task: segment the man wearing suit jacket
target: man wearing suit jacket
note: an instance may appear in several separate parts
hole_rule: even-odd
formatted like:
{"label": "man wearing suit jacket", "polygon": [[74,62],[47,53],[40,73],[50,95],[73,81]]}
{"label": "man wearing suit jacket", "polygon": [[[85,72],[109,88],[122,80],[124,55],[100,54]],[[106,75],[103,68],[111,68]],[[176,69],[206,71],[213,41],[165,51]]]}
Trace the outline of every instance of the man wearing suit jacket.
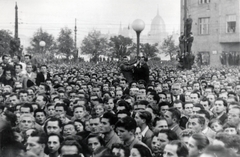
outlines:
{"label": "man wearing suit jacket", "polygon": [[125,78],[122,78],[120,81],[120,86],[122,87],[123,91],[123,95],[127,95],[125,94],[129,95],[129,90],[130,92],[127,81]]}
{"label": "man wearing suit jacket", "polygon": [[215,139],[216,133],[217,132],[213,131],[209,126],[208,128],[208,124],[210,120],[210,115],[208,111],[204,110],[200,110],[196,112],[198,113],[197,114],[205,118],[205,124],[202,129],[202,133],[206,135],[210,140],[213,139]]}
{"label": "man wearing suit jacket", "polygon": [[185,102],[185,98],[184,94],[181,93],[181,85],[178,83],[174,83],[176,84],[173,84],[171,88],[171,90],[172,94],[173,92],[174,100],[182,100],[180,101]]}
{"label": "man wearing suit jacket", "polygon": [[41,65],[41,73],[40,71],[37,75],[36,82],[36,84],[39,86],[41,82],[45,82],[47,80],[45,79],[50,79],[50,74],[51,73],[47,72],[48,68],[47,65]]}
{"label": "man wearing suit jacket", "polygon": [[142,138],[142,142],[146,144],[150,149],[151,147],[151,142],[153,134],[153,132],[149,129],[148,124],[150,124],[152,117],[151,113],[147,111],[143,110],[139,111],[138,111],[135,116],[135,120],[137,124],[138,128],[139,126],[140,128],[142,132],[141,131]]}
{"label": "man wearing suit jacket", "polygon": [[23,69],[21,68],[23,68],[21,64],[16,64],[14,65],[15,71],[15,72],[13,76],[14,81],[16,82],[20,82],[22,85],[23,86],[24,85],[24,81],[26,77],[26,73],[25,75],[23,71],[22,72]]}
{"label": "man wearing suit jacket", "polygon": [[178,109],[174,108],[170,108],[169,110],[165,112],[164,117],[167,121],[169,129],[174,131],[179,137],[181,137],[182,131],[182,130],[179,125],[179,121],[181,117],[181,113]]}

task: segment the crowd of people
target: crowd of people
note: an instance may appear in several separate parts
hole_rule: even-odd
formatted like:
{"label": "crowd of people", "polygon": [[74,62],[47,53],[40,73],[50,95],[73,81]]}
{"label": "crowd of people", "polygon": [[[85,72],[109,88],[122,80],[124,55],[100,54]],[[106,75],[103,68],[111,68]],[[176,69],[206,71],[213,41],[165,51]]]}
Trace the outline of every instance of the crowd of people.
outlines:
{"label": "crowd of people", "polygon": [[3,54],[0,67],[0,157],[240,157],[240,82],[239,67],[226,67],[212,68],[208,66],[199,68],[194,66],[191,70],[179,70],[173,66],[166,66],[157,62],[149,62],[146,57],[141,57],[131,63],[126,56],[119,62],[104,62],[94,63],[82,62],[69,65],[65,64],[36,65],[32,60],[32,55],[26,55],[22,57],[16,55],[12,57]]}

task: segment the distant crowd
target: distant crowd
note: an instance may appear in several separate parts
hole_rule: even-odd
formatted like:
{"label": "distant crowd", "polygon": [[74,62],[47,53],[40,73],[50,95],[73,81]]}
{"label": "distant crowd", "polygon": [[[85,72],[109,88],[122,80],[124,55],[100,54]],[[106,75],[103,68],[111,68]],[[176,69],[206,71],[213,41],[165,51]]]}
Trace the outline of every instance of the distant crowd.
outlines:
{"label": "distant crowd", "polygon": [[130,62],[126,56],[119,61],[100,62],[96,63],[90,62],[80,62],[68,64],[57,64],[53,63],[40,65],[33,62],[32,56],[27,54],[21,57],[16,55],[12,56],[3,55],[0,65],[0,157],[240,157],[240,67],[220,67],[214,68],[206,66],[200,68],[195,66],[190,70],[178,70],[175,65],[169,65],[155,61],[150,61],[145,57],[140,57]]}

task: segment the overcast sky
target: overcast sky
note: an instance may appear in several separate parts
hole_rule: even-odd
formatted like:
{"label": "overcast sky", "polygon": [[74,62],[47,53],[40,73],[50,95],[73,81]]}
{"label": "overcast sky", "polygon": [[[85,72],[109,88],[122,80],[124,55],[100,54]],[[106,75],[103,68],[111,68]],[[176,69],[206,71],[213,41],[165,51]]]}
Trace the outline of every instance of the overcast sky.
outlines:
{"label": "overcast sky", "polygon": [[166,23],[166,31],[170,33],[175,30],[178,31],[180,27],[180,0],[0,0],[0,29],[7,29],[14,33],[15,3],[16,1],[18,5],[19,29],[19,34],[28,37],[32,37],[33,33],[40,27],[57,38],[61,28],[67,27],[74,30],[75,18],[77,19],[77,27],[78,31],[77,33],[78,41],[82,40],[88,33],[90,31],[94,29],[99,30],[103,33],[107,33],[108,31],[112,34],[117,34],[121,23],[122,23],[122,27],[126,27],[136,19],[142,19],[145,23],[145,28],[142,34],[146,34],[149,32],[152,19],[156,16],[158,7],[160,15]]}

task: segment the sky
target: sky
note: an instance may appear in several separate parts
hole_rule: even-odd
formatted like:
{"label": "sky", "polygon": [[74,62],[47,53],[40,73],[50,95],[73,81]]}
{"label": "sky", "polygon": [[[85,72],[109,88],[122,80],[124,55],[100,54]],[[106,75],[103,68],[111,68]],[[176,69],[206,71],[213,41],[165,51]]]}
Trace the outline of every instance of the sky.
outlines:
{"label": "sky", "polygon": [[130,26],[135,19],[142,19],[145,23],[145,28],[142,32],[145,36],[150,31],[151,21],[156,15],[158,9],[160,15],[165,22],[167,32],[171,34],[174,31],[179,31],[180,27],[180,0],[0,0],[0,29],[6,29],[14,33],[15,9],[15,3],[17,2],[18,7],[19,29],[19,33],[23,46],[29,45],[29,40],[40,27],[45,31],[51,34],[57,39],[61,28],[68,27],[74,31],[75,19],[77,19],[77,43],[80,47],[80,41],[91,31],[95,29],[99,30],[103,33],[118,34],[120,23],[124,27]]}

